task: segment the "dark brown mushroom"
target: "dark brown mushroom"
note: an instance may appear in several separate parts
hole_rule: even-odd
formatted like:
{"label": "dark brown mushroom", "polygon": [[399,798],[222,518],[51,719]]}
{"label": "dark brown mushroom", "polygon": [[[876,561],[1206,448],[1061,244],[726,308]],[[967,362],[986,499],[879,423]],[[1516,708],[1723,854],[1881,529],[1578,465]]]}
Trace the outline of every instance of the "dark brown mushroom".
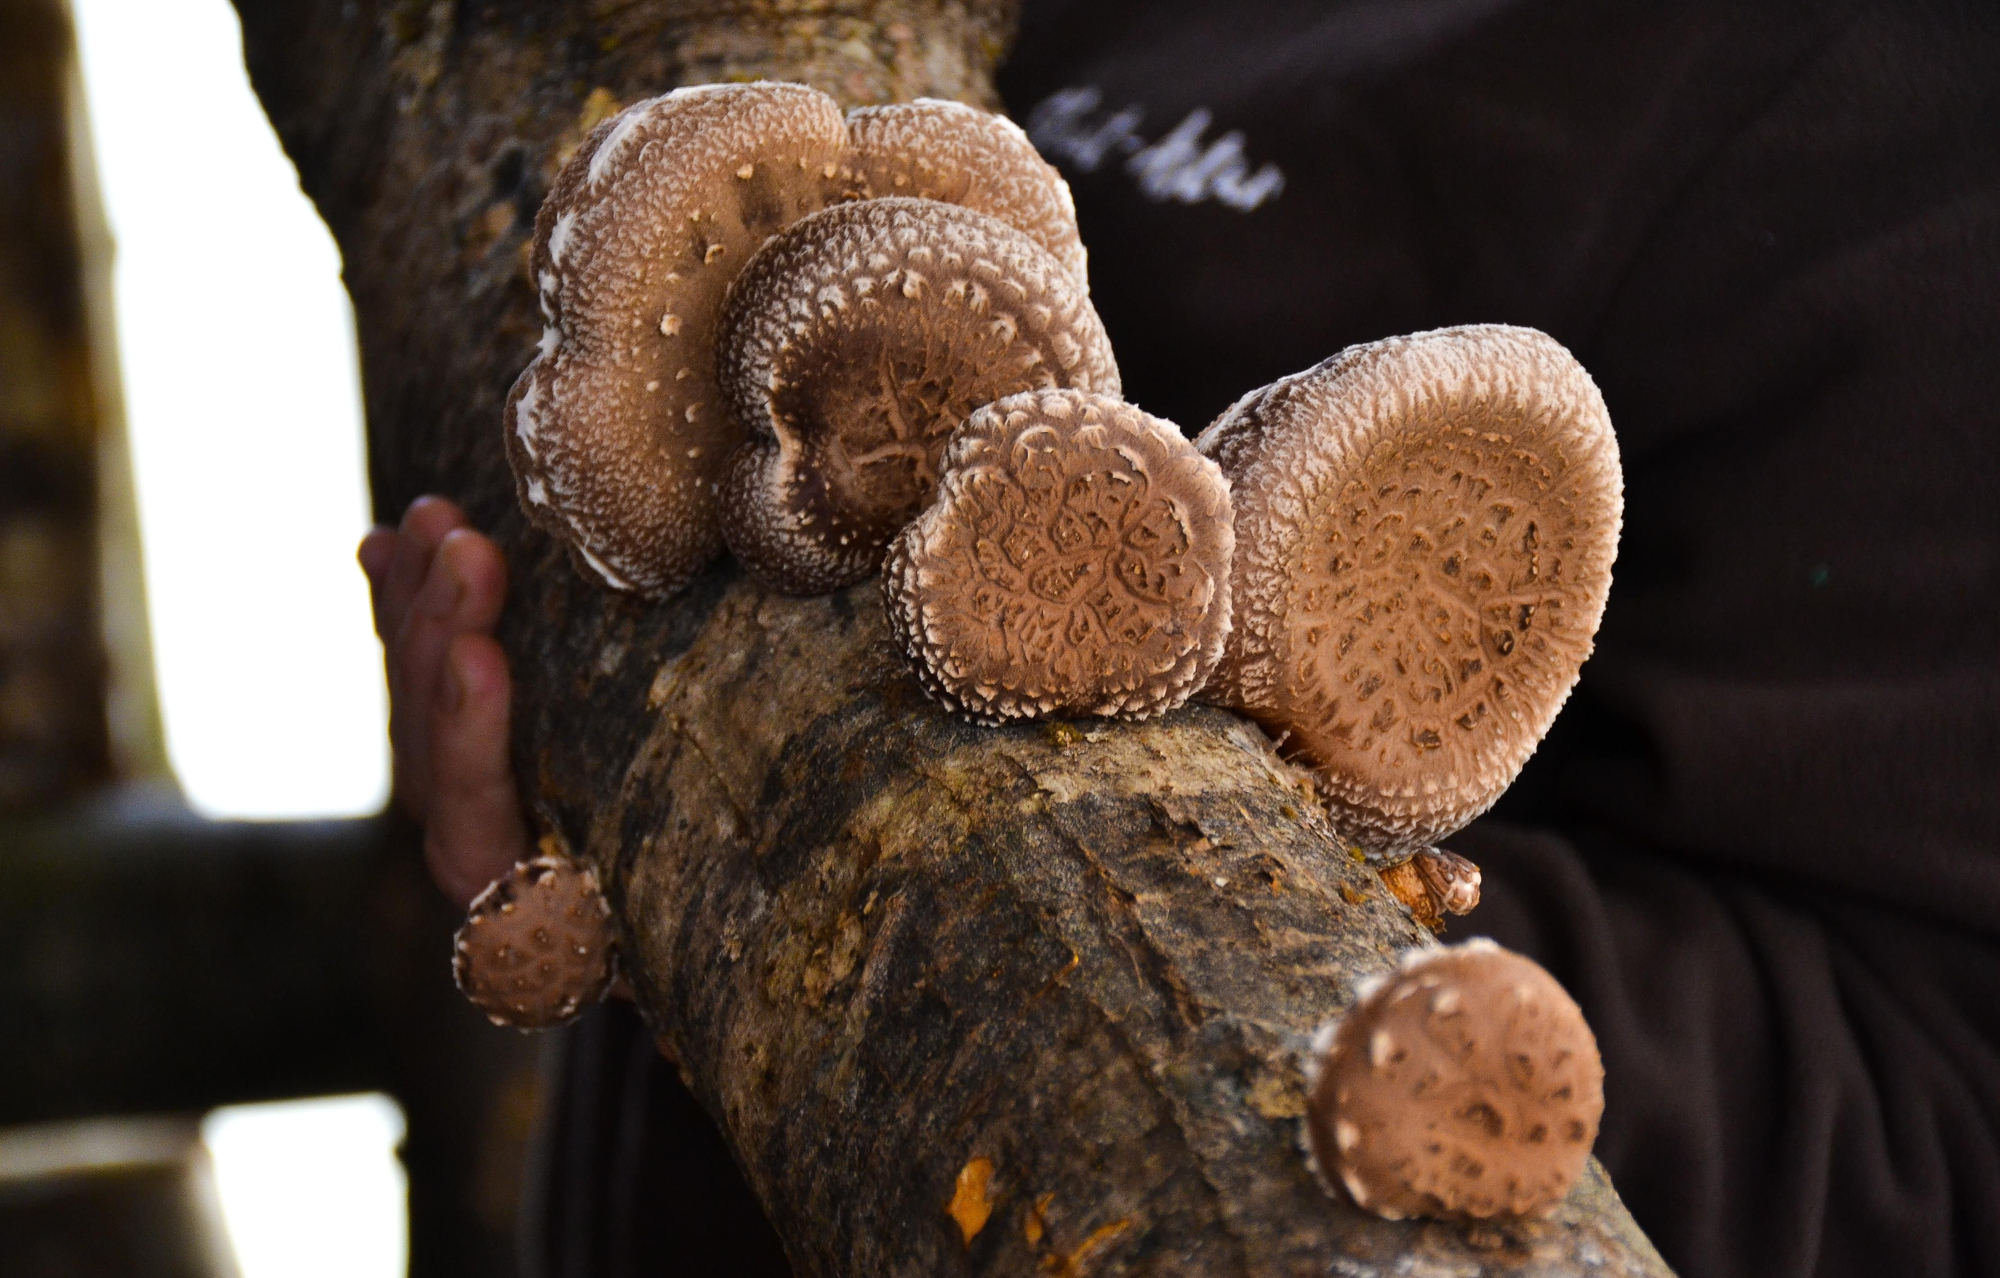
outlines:
{"label": "dark brown mushroom", "polygon": [[564,1023],[604,996],[613,978],[613,936],[609,907],[592,868],[567,856],[544,856],[520,863],[482,892],[472,903],[454,944],[454,974],[461,991],[496,1024],[537,1030]]}
{"label": "dark brown mushroom", "polygon": [[1584,369],[1556,341],[1531,329],[1479,324],[1351,347],[1318,366],[1248,394],[1197,440],[1234,485],[1238,548],[1233,575],[1236,625],[1209,698],[1249,712],[1315,771],[1336,823],[1369,851],[1396,854],[1433,844],[1488,808],[1518,773],[1564,702],[1589,654],[1609,587],[1623,506],[1617,447],[1602,397]]}
{"label": "dark brown mushroom", "polygon": [[1115,398],[1076,391],[1043,391],[1011,395],[977,411],[951,439],[937,500],[895,540],[883,574],[893,640],[910,656],[927,691],[942,703],[981,722],[1082,714],[1140,720],[1173,708],[1204,682],[1220,655],[1231,617],[1228,566],[1234,541],[1228,484],[1173,426]]}
{"label": "dark brown mushroom", "polygon": [[714,500],[722,468],[741,437],[715,383],[714,341],[727,287],[768,235],[834,199],[849,144],[845,122],[831,98],[803,86],[762,83],[685,88],[629,108],[600,125],[561,174],[538,216],[532,267],[548,323],[538,356],[516,383],[508,401],[506,438],[522,505],[534,522],[562,538],[582,561],[613,587],[651,593],[669,592],[701,569],[721,548]]}
{"label": "dark brown mushroom", "polygon": [[873,575],[890,538],[931,501],[944,441],[974,409],[1017,391],[1066,387],[1116,394],[1120,383],[1108,340],[1081,284],[1030,236],[994,218],[952,204],[893,197],[840,205],[803,219],[770,240],[743,272],[729,298],[720,372],[733,409],[751,432],[727,471],[721,515],[728,547],[755,577],[791,594],[823,593]]}
{"label": "dark brown mushroom", "polygon": [[1461,1219],[1549,1215],[1559,1206],[1585,1165],[1602,1115],[1603,1068],[1594,1036],[1573,999],[1536,963],[1484,939],[1457,946],[1410,951],[1396,972],[1362,993],[1353,1007],[1316,1044],[1305,1131],[1312,1162],[1331,1187],[1337,1185],[1361,1208],[1390,1219],[1424,1216]]}
{"label": "dark brown mushroom", "polygon": [[1009,123],[970,108],[935,101],[857,111],[851,129],[830,97],[799,84],[760,83],[694,86],[634,105],[601,124],[560,174],[537,219],[532,268],[547,322],[538,354],[513,387],[506,410],[506,439],[521,504],[534,522],[567,543],[580,565],[615,588],[665,595],[686,582],[722,548],[715,506],[722,475],[745,430],[728,412],[717,385],[715,350],[724,296],[744,265],[774,232],[832,203],[898,192],[961,202],[1015,224],[1071,267],[1081,288],[1082,256],[1066,187]]}

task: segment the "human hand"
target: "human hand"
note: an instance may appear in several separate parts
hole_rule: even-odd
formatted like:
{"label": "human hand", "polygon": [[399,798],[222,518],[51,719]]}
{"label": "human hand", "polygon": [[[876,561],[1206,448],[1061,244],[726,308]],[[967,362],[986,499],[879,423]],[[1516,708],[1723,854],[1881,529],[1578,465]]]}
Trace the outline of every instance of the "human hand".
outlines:
{"label": "human hand", "polygon": [[507,748],[511,682],[504,652],[492,636],[506,593],[505,557],[491,540],[471,527],[462,510],[445,498],[425,495],[411,504],[398,528],[377,526],[361,541],[357,556],[370,584],[376,630],[384,645],[390,697],[395,799],[425,830],[425,859],[437,887],[461,907],[529,852],[528,833],[521,813]]}

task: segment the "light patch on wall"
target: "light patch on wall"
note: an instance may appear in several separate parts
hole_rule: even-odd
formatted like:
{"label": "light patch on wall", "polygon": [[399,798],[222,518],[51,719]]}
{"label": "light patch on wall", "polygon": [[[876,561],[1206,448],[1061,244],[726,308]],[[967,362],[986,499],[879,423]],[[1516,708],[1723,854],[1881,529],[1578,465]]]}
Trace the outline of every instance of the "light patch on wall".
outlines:
{"label": "light patch on wall", "polygon": [[407,1183],[396,1151],[404,1135],[403,1112],[386,1095],[363,1095],[227,1107],[211,1112],[202,1123],[202,1138],[210,1153],[221,1210],[244,1278],[402,1278],[407,1264]]}
{"label": "light patch on wall", "polygon": [[190,804],[210,817],[289,818],[364,814],[378,809],[387,797],[386,696],[354,548],[368,521],[353,324],[334,243],[305,196],[246,80],[237,19],[225,0],[72,0],[105,209],[117,242],[116,323],[134,465],[157,677],[169,754]]}

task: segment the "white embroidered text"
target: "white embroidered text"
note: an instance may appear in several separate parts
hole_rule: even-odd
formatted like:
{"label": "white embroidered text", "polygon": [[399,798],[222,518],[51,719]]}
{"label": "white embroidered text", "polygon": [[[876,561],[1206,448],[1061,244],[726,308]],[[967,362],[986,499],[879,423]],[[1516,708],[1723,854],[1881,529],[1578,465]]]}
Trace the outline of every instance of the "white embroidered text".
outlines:
{"label": "white embroidered text", "polygon": [[1133,103],[1100,120],[1095,118],[1102,101],[1101,91],[1093,86],[1063,89],[1041,102],[1030,114],[1027,130],[1034,145],[1052,161],[1066,160],[1084,173],[1095,172],[1107,158],[1120,158],[1147,198],[1162,202],[1173,200],[1193,204],[1209,198],[1246,213],[1280,194],[1285,176],[1275,163],[1266,163],[1252,172],[1244,151],[1244,135],[1235,129],[1204,145],[1201,137],[1214,120],[1207,108],[1195,108],[1166,135],[1150,143],[1137,132],[1145,111]]}

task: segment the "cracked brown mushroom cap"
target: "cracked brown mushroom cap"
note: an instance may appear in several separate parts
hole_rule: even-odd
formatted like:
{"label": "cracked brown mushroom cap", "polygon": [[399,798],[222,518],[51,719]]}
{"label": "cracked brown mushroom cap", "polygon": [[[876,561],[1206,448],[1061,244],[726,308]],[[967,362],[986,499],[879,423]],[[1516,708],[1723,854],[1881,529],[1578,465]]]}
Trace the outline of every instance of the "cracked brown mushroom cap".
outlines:
{"label": "cracked brown mushroom cap", "polygon": [[889,539],[930,502],[945,441],[973,410],[1009,394],[1039,388],[1073,388],[1117,395],[1119,379],[1108,339],[1082,285],[1032,237],[997,219],[956,205],[891,196],[837,206],[803,219],[772,239],[743,272],[729,298],[722,349],[724,390],[750,434],[728,467],[721,514],[728,547],[755,577],[790,594],[825,593],[875,573]]}
{"label": "cracked brown mushroom cap", "polygon": [[894,642],[910,656],[927,691],[943,704],[980,721],[1083,715],[1141,719],[1175,708],[1203,683],[1220,655],[1230,622],[1228,566],[1234,543],[1228,484],[1173,426],[1115,398],[1075,390],[1015,394],[976,411],[951,440],[937,500],[894,541],[884,570],[885,598]]}
{"label": "cracked brown mushroom cap", "polygon": [[1596,1136],[1603,1105],[1603,1070],[1595,1039],[1575,1001],[1535,962],[1482,939],[1458,946],[1410,951],[1396,971],[1363,993],[1344,1017],[1316,1043],[1305,1130],[1308,1152],[1323,1178],[1342,1187],[1359,1207],[1389,1219],[1423,1216],[1466,1219],[1552,1215],[1582,1170]]}
{"label": "cracked brown mushroom cap", "polygon": [[1314,368],[1253,392],[1226,411],[1196,442],[1233,481],[1236,513],[1235,628],[1209,698],[1252,714],[1315,771],[1335,821],[1371,853],[1397,854],[1435,843],[1486,810],[1513,780],[1563,705],[1592,646],[1609,588],[1622,511],[1619,453],[1602,397],[1583,367],[1556,341],[1532,329],[1479,324],[1354,346]]}
{"label": "cracked brown mushroom cap", "polygon": [[547,1028],[566,1022],[603,997],[613,978],[613,936],[609,907],[592,868],[565,856],[543,856],[521,863],[490,885],[473,902],[454,942],[454,973],[460,990],[496,1024],[525,1029]]}
{"label": "cracked brown mushroom cap", "polygon": [[959,205],[997,218],[1034,238],[1084,286],[1086,282],[1086,253],[1078,231],[1070,190],[1056,169],[1041,158],[1023,131],[1008,118],[953,101],[923,98],[910,103],[857,108],[847,115],[855,175],[866,195],[874,197],[911,196]]}
{"label": "cracked brown mushroom cap", "polygon": [[716,387],[714,345],[726,290],[753,253],[775,231],[836,198],[848,145],[846,123],[830,97],[802,85],[757,83],[684,88],[629,108],[601,124],[561,174],[539,213],[531,267],[548,321],[538,356],[512,387],[506,411],[506,439],[522,505],[533,521],[558,536],[609,586],[646,593],[669,593],[697,573],[721,548],[714,501],[722,469],[741,436]]}

